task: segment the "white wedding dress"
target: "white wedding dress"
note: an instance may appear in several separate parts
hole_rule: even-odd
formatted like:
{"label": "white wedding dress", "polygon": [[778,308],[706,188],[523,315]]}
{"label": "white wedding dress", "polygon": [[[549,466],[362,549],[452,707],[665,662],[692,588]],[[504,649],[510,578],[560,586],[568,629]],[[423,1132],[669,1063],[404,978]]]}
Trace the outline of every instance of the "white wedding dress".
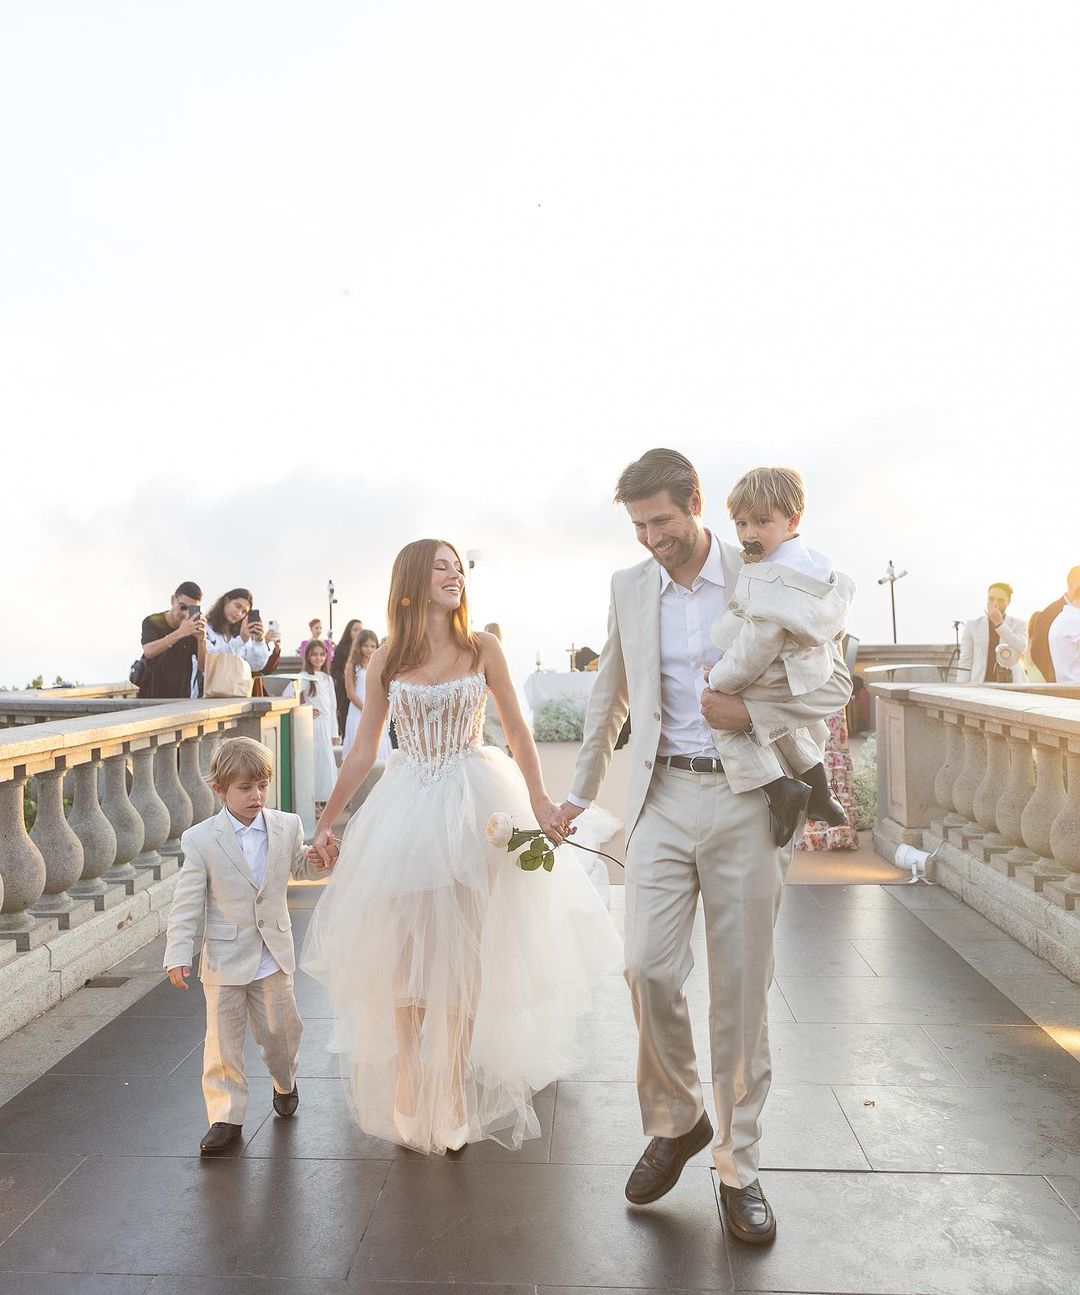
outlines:
{"label": "white wedding dress", "polygon": [[339,860],[312,918],[300,961],[304,970],[327,986],[334,1015],[331,1049],[338,1052],[351,1112],[365,1131],[430,1153],[489,1137],[513,1149],[540,1132],[532,1095],[580,1063],[578,1027],[599,977],[623,970],[622,947],[609,915],[571,848],[559,849],[553,871],[522,872],[506,849],[489,845],[484,832],[492,812],[510,813],[517,827],[536,826],[525,784],[515,764],[500,751],[480,744],[487,690],[482,673],[434,686],[392,681],[388,694],[399,743],[383,776],[345,831]]}

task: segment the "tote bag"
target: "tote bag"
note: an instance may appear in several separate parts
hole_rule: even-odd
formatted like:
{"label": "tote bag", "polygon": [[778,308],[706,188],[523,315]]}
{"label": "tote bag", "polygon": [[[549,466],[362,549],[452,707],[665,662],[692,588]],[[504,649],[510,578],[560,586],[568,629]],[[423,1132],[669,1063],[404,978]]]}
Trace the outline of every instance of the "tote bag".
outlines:
{"label": "tote bag", "polygon": [[250,697],[252,693],[253,681],[252,671],[248,663],[240,657],[228,652],[222,653],[209,653],[206,658],[203,694],[205,698],[241,698]]}

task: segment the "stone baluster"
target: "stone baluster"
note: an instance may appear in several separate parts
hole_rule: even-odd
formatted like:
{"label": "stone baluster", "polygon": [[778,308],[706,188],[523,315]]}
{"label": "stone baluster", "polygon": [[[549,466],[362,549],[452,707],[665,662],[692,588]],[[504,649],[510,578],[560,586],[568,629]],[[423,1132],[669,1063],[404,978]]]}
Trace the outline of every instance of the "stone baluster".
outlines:
{"label": "stone baluster", "polygon": [[975,821],[974,806],[975,794],[984,777],[986,755],[984,738],[978,721],[965,716],[963,735],[963,764],[953,788],[954,804],[957,812],[965,821],[963,827],[951,829],[949,835],[965,848],[981,833]]}
{"label": "stone baluster", "polygon": [[1037,857],[1035,862],[1017,871],[1017,878],[1039,891],[1046,881],[1062,880],[1067,874],[1067,870],[1054,860],[1050,837],[1053,823],[1064,807],[1065,801],[1062,752],[1056,740],[1051,734],[1039,733],[1036,751],[1036,788],[1022,815],[1021,824],[1025,844]]}
{"label": "stone baluster", "polygon": [[182,860],[180,837],[193,822],[193,809],[191,799],[180,781],[178,766],[178,744],[174,741],[162,743],[157,749],[155,760],[155,780],[157,790],[169,813],[170,821],[168,836],[160,851],[166,859]]}
{"label": "stone baluster", "polygon": [[69,890],[73,897],[91,901],[99,912],[105,909],[122,898],[123,890],[119,887],[107,885],[102,876],[118,855],[116,833],[101,807],[98,791],[98,768],[101,760],[95,759],[74,768],[74,794],[72,807],[68,817],[69,824],[79,838],[83,852],[83,867],[80,880]]}
{"label": "stone baluster", "polygon": [[956,811],[953,791],[962,766],[963,750],[963,735],[962,722],[948,722],[947,716],[943,715],[942,722],[944,726],[946,739],[946,752],[945,759],[935,775],[934,787],[935,799],[944,812],[944,828],[963,826],[964,820]]}
{"label": "stone baluster", "polygon": [[30,839],[37,846],[45,863],[46,875],[43,893],[27,911],[37,918],[56,918],[60,930],[70,929],[94,915],[93,903],[76,900],[68,892],[78,881],[83,869],[84,861],[81,841],[69,825],[64,813],[63,788],[65,770],[61,768],[39,772],[35,777],[37,811]]}
{"label": "stone baluster", "polygon": [[986,766],[984,776],[977,789],[973,805],[975,820],[985,833],[978,845],[979,856],[987,862],[995,854],[1005,854],[1011,845],[999,830],[997,820],[998,803],[1008,784],[1010,772],[1010,760],[1008,743],[1004,733],[997,725],[989,723],[983,728],[986,747]]}
{"label": "stone baluster", "polygon": [[994,867],[1006,875],[1013,876],[1018,868],[1034,863],[1039,857],[1025,847],[1022,826],[1022,815],[1035,790],[1034,766],[1030,736],[1026,730],[1009,730],[1010,760],[1009,779],[998,805],[996,818],[998,830],[1012,848],[1003,856],[994,856],[991,860]]}
{"label": "stone baluster", "polygon": [[3,902],[0,911],[0,937],[13,938],[19,951],[29,951],[58,930],[56,921],[36,919],[27,911],[43,894],[46,878],[46,867],[40,851],[27,834],[23,813],[23,794],[26,780],[24,776],[0,782],[0,876],[3,882]]}
{"label": "stone baluster", "polygon": [[193,737],[182,742],[180,746],[180,777],[181,783],[189,798],[192,806],[192,823],[199,823],[214,814],[215,806],[214,796],[201,772],[200,763],[200,753],[204,739]]}
{"label": "stone baluster", "polygon": [[143,822],[144,836],[141,851],[133,861],[134,868],[139,871],[148,871],[156,879],[160,879],[164,861],[159,851],[168,838],[170,827],[170,812],[157,790],[154,773],[155,749],[151,746],[136,750],[132,753],[133,771],[131,802]]}
{"label": "stone baluster", "polygon": [[223,733],[219,728],[205,735],[200,745],[200,769],[204,779],[208,777],[211,760],[223,737]]}
{"label": "stone baluster", "polygon": [[1069,750],[1067,757],[1067,791],[1064,807],[1054,820],[1050,832],[1051,857],[1069,873],[1063,880],[1050,883],[1045,887],[1046,895],[1067,909],[1075,909],[1080,901],[1080,750]]}
{"label": "stone baluster", "polygon": [[116,839],[116,853],[113,863],[102,876],[105,882],[121,882],[129,895],[144,887],[138,884],[141,880],[131,862],[142,851],[145,831],[142,818],[129,799],[127,783],[127,758],[124,753],[104,759],[104,790],[102,808],[114,831]]}

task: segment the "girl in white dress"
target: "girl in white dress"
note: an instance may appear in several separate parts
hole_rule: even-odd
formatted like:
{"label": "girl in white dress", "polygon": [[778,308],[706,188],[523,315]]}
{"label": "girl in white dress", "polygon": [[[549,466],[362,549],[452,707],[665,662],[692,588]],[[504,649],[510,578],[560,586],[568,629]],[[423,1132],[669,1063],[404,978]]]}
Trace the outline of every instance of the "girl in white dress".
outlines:
{"label": "girl in white dress", "polygon": [[303,674],[296,683],[290,683],[284,695],[291,697],[299,695],[302,703],[313,708],[314,784],[315,811],[321,812],[332,791],[338,773],[333,748],[339,739],[335,690],[332,678],[327,671],[328,654],[324,643],[318,639],[311,639],[305,646],[302,666]]}
{"label": "girl in white dress", "polygon": [[[365,629],[356,634],[345,672],[345,686],[350,702],[342,745],[343,755],[348,753],[354,741],[364,707],[369,663],[378,646],[378,638],[374,631]],[[388,724],[385,724],[378,745],[376,757],[377,762],[386,762],[392,750]]]}
{"label": "girl in white dress", "polygon": [[[335,1022],[331,1046],[338,1054],[351,1112],[366,1131],[424,1152],[442,1153],[488,1137],[514,1149],[540,1132],[532,1095],[579,1065],[578,1028],[599,978],[623,969],[621,943],[606,909],[571,850],[559,851],[553,871],[522,871],[506,849],[489,844],[484,831],[493,812],[509,813],[518,827],[540,827],[558,844],[558,812],[546,793],[535,743],[521,713],[501,648],[494,636],[469,632],[462,564],[455,548],[443,541],[421,540],[407,546],[394,561],[387,642],[370,659],[365,703],[356,738],[318,825],[310,856],[326,865],[338,855],[331,827],[373,765],[388,712],[394,717],[399,743],[383,776],[343,833],[339,862],[314,913],[303,948],[301,967],[328,987]],[[489,688],[495,699],[515,761],[479,741]]]}

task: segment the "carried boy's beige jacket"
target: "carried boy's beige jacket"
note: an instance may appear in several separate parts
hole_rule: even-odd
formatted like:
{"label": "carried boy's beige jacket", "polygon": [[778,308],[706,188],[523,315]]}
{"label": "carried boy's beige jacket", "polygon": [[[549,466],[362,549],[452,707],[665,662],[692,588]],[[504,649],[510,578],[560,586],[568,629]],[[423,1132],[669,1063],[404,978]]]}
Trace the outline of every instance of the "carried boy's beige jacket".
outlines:
{"label": "carried boy's beige jacket", "polygon": [[792,696],[801,696],[819,688],[831,678],[835,669],[834,642],[843,631],[856,586],[850,577],[833,571],[831,581],[823,581],[780,563],[760,562],[742,567],[728,608],[734,615],[721,617],[713,629],[714,643],[725,650],[722,659],[711,669],[709,683],[714,690],[737,694],[753,683],[784,683]]}
{"label": "carried boy's beige jacket", "polygon": [[205,916],[205,931],[199,966],[199,977],[206,984],[241,985],[252,983],[259,967],[263,941],[283,972],[295,971],[295,956],[287,897],[289,877],[319,879],[326,875],[307,863],[302,822],[297,815],[267,808],[263,810],[267,833],[267,865],[262,886],[257,887],[225,809],[184,832],[181,843],[184,857],[168,920],[164,969],[193,965],[194,942],[200,921]]}

